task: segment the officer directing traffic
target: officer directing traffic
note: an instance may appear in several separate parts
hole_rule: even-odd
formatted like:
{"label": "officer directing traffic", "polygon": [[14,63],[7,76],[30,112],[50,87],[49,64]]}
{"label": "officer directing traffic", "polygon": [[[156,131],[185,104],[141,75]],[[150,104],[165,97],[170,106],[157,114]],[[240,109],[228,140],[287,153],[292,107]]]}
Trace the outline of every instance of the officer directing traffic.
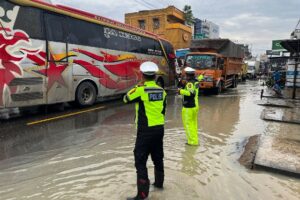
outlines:
{"label": "officer directing traffic", "polygon": [[[198,145],[198,114],[199,106],[198,99],[199,87],[199,83],[197,79],[195,77],[195,71],[194,69],[190,67],[186,67],[184,70],[186,75],[186,83],[184,89],[179,89],[177,93],[183,96],[183,100],[182,119],[183,123],[186,134],[187,140],[187,144],[190,145]],[[199,77],[200,79],[203,77]]]}
{"label": "officer directing traffic", "polygon": [[128,200],[134,200],[147,199],[149,192],[149,188],[150,182],[148,178],[148,174],[146,164],[150,153],[155,167],[154,173],[155,177],[154,187],[163,188],[164,176],[164,166],[163,159],[164,155],[163,150],[164,125],[165,121],[166,101],[166,93],[164,89],[157,85],[155,81],[155,76],[158,71],[158,66],[152,62],[143,62],[140,67],[143,77],[143,81],[127,93],[123,99],[125,103],[135,103],[136,107],[136,116],[135,120],[137,129],[137,136],[134,151],[135,165],[137,172],[137,195],[132,198],[128,198]]}

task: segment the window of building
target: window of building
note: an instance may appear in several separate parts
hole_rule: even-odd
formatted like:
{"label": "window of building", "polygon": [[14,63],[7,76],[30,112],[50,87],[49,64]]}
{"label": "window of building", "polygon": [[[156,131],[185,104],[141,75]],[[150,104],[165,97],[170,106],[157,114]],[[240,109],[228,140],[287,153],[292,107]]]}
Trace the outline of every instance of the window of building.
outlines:
{"label": "window of building", "polygon": [[138,20],[139,26],[140,28],[145,30],[146,28],[146,24],[145,20]]}
{"label": "window of building", "polygon": [[160,27],[160,23],[159,18],[153,18],[153,29],[159,29]]}

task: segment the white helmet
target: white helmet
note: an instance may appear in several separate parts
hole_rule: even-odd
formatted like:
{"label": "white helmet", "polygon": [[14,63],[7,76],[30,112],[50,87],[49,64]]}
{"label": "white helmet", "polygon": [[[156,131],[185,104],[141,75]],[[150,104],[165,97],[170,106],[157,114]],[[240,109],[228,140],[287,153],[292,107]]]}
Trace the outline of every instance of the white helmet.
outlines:
{"label": "white helmet", "polygon": [[185,74],[195,74],[195,69],[194,69],[190,67],[187,67],[183,70],[187,73]]}
{"label": "white helmet", "polygon": [[153,63],[155,62],[150,62],[149,61],[142,63],[140,66],[140,70],[143,74],[148,75],[155,75],[156,73],[157,71],[158,73],[158,68],[157,64]]}

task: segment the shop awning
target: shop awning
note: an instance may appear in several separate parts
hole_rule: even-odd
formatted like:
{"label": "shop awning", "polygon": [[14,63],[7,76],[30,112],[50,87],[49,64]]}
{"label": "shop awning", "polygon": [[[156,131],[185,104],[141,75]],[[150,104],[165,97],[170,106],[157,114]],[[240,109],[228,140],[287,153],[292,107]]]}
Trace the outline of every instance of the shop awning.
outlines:
{"label": "shop awning", "polygon": [[282,47],[283,47],[289,51],[289,52],[294,53],[299,53],[300,51],[300,39],[292,39],[290,40],[284,40],[280,43]]}

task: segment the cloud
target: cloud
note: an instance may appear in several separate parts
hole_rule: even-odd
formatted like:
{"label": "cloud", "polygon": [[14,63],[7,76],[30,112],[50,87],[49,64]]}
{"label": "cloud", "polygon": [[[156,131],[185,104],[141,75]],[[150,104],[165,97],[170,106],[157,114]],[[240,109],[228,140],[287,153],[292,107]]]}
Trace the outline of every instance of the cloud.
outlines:
{"label": "cloud", "polygon": [[300,16],[299,7],[300,9],[300,0],[289,0],[285,1],[279,0],[188,0],[184,1],[180,0],[154,0],[150,1],[136,0],[110,0],[105,1],[93,0],[52,0],[53,2],[63,4],[91,12],[99,15],[108,17],[119,21],[124,22],[124,13],[135,12],[148,9],[154,6],[157,8],[162,8],[168,5],[174,5],[181,10],[186,4],[192,6],[194,16],[201,19],[207,19],[219,25],[220,29],[221,37],[227,38],[244,43],[250,44],[253,48],[256,54],[265,52],[265,50],[270,49],[272,40],[289,38],[290,34],[296,26]]}

